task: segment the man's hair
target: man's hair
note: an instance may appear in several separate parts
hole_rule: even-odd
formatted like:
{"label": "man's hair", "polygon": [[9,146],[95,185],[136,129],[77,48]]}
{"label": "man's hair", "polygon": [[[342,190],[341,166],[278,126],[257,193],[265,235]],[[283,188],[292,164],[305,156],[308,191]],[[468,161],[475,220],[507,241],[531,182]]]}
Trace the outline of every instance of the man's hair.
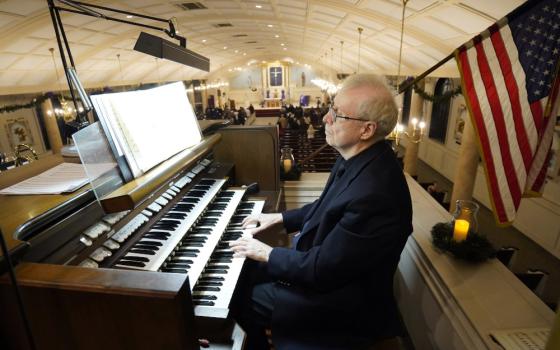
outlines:
{"label": "man's hair", "polygon": [[392,91],[387,84],[385,79],[379,76],[372,74],[356,74],[350,76],[345,79],[339,92],[344,92],[355,89],[361,88],[365,88],[371,91],[367,98],[363,99],[357,106],[357,117],[370,120],[377,123],[376,138],[383,138],[389,134],[396,126],[398,117],[398,109]]}

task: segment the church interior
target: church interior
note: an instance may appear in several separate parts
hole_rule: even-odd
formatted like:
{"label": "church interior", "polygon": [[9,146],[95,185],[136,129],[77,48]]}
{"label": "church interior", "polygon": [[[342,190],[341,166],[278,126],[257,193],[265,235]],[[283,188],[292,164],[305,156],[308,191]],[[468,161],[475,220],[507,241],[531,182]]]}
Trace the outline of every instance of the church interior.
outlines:
{"label": "church interior", "polygon": [[[406,333],[386,349],[560,349],[560,119],[559,104],[560,9],[559,0],[200,0],[196,1],[154,0],[0,0],[0,239],[0,348],[5,349],[244,349],[245,332],[229,315],[228,306],[244,263],[230,264],[227,294],[212,301],[193,296],[202,289],[207,260],[226,254],[208,249],[187,274],[184,265],[163,263],[187,238],[170,237],[158,253],[140,242],[147,237],[159,239],[150,229],[173,219],[192,230],[199,229],[207,208],[183,203],[178,197],[199,192],[208,207],[229,214],[213,244],[222,249],[241,215],[300,208],[320,197],[339,152],[326,143],[324,118],[345,78],[362,73],[384,76],[398,106],[398,124],[387,138],[404,171],[412,198],[414,230],[404,247],[394,280],[394,294]],[[507,96],[514,89],[506,83],[491,91],[482,68],[466,78],[465,60],[473,59],[487,44],[484,32],[509,26],[505,20],[531,22],[520,10],[542,4],[552,20],[535,21],[535,39],[551,62],[544,73],[551,96],[543,98],[544,123],[539,124],[531,161],[517,148],[502,158],[542,167],[536,178],[528,172],[520,194],[500,208],[500,195],[519,175],[500,168],[502,157],[491,152],[492,135],[484,139],[473,97],[478,79],[485,82],[487,95]],[[501,121],[489,130],[510,140],[497,146],[524,145],[518,125]],[[71,174],[52,172],[64,165],[81,173],[82,182],[71,189],[49,187]],[[282,230],[261,238],[270,245],[289,247],[293,239]],[[164,212],[170,208],[198,211],[200,218]],[[437,227],[447,227],[446,246],[437,245]],[[217,202],[230,194],[239,205],[231,208]],[[468,221],[464,238],[458,238],[457,221]],[[514,59],[524,64],[532,50],[524,48]],[[537,82],[521,94],[534,96]],[[135,260],[122,258],[130,251],[139,252]],[[51,178],[28,182],[50,172]],[[499,101],[485,111],[497,112]]]}

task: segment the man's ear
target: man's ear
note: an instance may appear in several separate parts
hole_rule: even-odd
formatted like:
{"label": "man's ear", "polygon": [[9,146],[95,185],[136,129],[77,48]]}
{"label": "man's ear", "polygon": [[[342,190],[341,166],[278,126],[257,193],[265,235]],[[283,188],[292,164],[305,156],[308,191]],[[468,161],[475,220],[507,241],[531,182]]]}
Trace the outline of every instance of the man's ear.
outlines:
{"label": "man's ear", "polygon": [[364,123],[362,127],[362,132],[360,136],[362,140],[369,140],[374,137],[375,133],[377,129],[377,123],[372,121],[367,121],[369,122]]}

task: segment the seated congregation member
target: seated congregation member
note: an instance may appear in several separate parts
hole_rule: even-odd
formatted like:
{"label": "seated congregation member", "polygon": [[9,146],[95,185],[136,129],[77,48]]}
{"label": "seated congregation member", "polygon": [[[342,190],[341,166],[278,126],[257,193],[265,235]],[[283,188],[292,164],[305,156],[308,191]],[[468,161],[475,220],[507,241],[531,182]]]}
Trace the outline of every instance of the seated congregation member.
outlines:
{"label": "seated congregation member", "polygon": [[[332,108],[323,117],[327,142],[340,153],[321,197],[316,201],[298,209],[272,214],[262,214],[244,219],[243,227],[256,226],[248,229],[247,235],[230,244],[236,255],[252,259],[250,284],[239,289],[236,298],[235,318],[247,332],[247,349],[268,349],[264,329],[271,329],[274,349],[367,349],[379,342],[400,334],[399,314],[393,295],[393,277],[403,248],[412,228],[412,209],[409,191],[402,171],[389,144],[384,140],[397,123],[397,108],[392,94],[384,81],[375,75],[357,74],[346,79],[336,97]],[[296,232],[291,248],[271,247],[258,240],[259,234],[283,227],[289,232]]]}

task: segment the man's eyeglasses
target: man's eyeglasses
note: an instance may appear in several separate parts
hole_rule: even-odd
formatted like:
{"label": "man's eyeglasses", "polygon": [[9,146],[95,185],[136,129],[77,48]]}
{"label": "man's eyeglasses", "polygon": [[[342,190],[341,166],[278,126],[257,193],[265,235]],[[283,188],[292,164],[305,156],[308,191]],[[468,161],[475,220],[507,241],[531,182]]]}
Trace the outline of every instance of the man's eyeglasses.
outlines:
{"label": "man's eyeglasses", "polygon": [[361,121],[370,121],[367,119],[350,117],[338,114],[337,114],[335,110],[331,107],[330,109],[329,107],[329,113],[331,114],[333,122],[334,124],[337,120],[338,119],[343,119]]}

